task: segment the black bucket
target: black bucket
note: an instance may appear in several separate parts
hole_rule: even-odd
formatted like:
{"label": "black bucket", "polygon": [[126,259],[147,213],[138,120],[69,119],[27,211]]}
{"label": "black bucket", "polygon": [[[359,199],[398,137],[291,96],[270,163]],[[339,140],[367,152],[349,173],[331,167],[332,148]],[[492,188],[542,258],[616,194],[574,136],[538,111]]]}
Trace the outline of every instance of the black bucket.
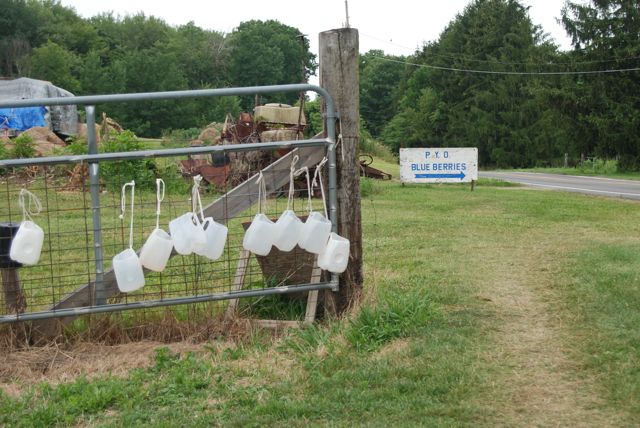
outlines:
{"label": "black bucket", "polygon": [[22,266],[22,264],[10,259],[10,252],[12,241],[16,234],[20,226],[20,223],[12,222],[0,222],[0,269],[11,268],[17,268]]}

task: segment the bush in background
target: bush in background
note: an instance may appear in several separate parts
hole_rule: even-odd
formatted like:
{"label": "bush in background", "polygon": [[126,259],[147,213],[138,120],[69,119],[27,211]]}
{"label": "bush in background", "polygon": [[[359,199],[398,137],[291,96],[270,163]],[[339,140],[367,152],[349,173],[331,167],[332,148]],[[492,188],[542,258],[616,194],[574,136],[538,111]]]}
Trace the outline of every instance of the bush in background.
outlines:
{"label": "bush in background", "polygon": [[10,158],[31,158],[36,156],[36,151],[35,144],[32,137],[27,134],[23,133],[13,140],[14,146],[10,153]]}
{"label": "bush in background", "polygon": [[87,144],[88,146],[86,139],[80,138],[73,138],[71,143],[65,147],[65,151],[73,155],[83,155],[88,153]]}
{"label": "bush in background", "polygon": [[578,165],[577,169],[581,172],[585,173],[608,174],[614,174],[619,172],[618,160],[609,160],[598,158],[591,158],[593,159],[588,159]]}
{"label": "bush in background", "polygon": [[396,163],[397,159],[389,147],[383,144],[371,136],[370,132],[363,126],[361,126],[360,133],[360,146],[359,144],[360,153],[364,154],[368,154],[379,158],[391,163]]}
{"label": "bush in background", "polygon": [[[101,178],[108,189],[114,191],[118,191],[123,184],[129,181],[134,180],[138,189],[155,189],[155,182],[157,167],[155,161],[150,159],[137,159],[133,160],[110,162],[102,162],[100,165],[100,172]],[[130,131],[125,131],[119,134],[113,133],[110,138],[101,145],[101,151],[106,153],[121,152],[127,152],[143,150],[141,141]]]}

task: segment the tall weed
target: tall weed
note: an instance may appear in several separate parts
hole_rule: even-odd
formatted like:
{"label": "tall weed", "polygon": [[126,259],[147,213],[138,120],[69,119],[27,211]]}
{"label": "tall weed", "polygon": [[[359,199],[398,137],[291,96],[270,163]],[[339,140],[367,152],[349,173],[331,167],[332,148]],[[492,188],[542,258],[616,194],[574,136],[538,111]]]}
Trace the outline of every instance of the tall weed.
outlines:
{"label": "tall weed", "polygon": [[588,159],[583,162],[577,168],[581,173],[598,174],[606,175],[609,174],[614,174],[619,172],[618,162],[617,160],[597,158]]}
{"label": "tall weed", "polygon": [[397,294],[387,298],[376,307],[364,307],[358,315],[347,328],[345,336],[354,348],[358,351],[370,352],[395,339],[410,336],[426,325],[437,311],[427,296],[421,292],[413,292],[405,294]]}

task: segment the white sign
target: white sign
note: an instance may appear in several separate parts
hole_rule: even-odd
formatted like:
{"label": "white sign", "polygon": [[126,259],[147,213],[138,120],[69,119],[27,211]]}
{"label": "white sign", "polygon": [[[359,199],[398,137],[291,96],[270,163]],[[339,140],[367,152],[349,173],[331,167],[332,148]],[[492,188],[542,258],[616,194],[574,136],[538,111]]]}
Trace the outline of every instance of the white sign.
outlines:
{"label": "white sign", "polygon": [[456,183],[476,181],[478,176],[478,169],[477,165],[478,153],[477,148],[400,148],[400,174],[401,182],[408,183]]}

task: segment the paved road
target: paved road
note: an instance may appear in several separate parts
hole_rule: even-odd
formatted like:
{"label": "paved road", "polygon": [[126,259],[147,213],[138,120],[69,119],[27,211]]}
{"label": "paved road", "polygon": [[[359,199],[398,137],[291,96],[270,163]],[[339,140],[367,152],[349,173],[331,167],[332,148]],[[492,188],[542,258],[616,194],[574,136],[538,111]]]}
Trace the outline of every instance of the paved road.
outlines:
{"label": "paved road", "polygon": [[491,178],[520,183],[529,186],[543,188],[551,190],[557,190],[582,193],[603,196],[640,200],[640,181],[597,177],[588,177],[540,173],[518,172],[505,172],[479,171],[479,177],[484,178]]}

